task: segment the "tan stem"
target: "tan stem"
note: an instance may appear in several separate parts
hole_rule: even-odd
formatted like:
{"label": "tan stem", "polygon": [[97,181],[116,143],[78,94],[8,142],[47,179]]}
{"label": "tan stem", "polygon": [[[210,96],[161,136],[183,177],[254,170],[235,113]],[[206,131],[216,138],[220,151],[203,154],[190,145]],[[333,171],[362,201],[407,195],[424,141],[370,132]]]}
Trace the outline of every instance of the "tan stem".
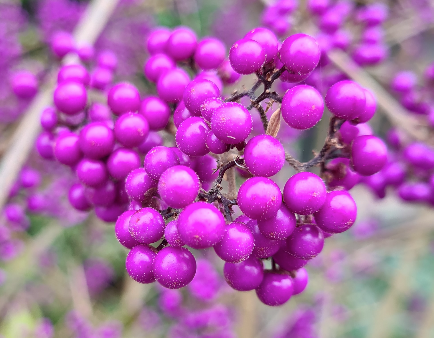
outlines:
{"label": "tan stem", "polygon": [[[53,69],[48,75],[46,84],[41,88],[39,93],[30,104],[21,121],[11,138],[10,146],[4,155],[0,164],[0,210],[5,203],[8,197],[9,192],[34,145],[36,139],[41,129],[40,122],[40,117],[41,111],[52,103],[52,97],[57,75],[57,69]],[[93,45],[107,23],[119,0],[94,0],[88,6],[86,12],[74,31],[74,37],[77,46]],[[67,55],[63,62],[65,64],[78,62],[76,55]]]}

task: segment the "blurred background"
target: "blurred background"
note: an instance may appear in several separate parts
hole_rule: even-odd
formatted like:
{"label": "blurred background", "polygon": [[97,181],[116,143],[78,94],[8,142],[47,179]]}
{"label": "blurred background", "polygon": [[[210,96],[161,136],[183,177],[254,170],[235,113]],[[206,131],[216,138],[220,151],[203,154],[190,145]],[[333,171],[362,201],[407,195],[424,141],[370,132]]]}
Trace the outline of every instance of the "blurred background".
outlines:
{"label": "blurred background", "polygon": [[[105,223],[92,213],[77,212],[68,205],[67,190],[76,177],[55,162],[46,162],[32,149],[10,191],[2,191],[5,206],[0,219],[0,336],[5,338],[38,337],[114,338],[119,337],[174,337],[309,338],[320,337],[383,338],[434,337],[434,216],[431,196],[427,199],[408,197],[387,181],[385,174],[375,175],[355,186],[350,192],[358,204],[358,222],[347,232],[327,239],[324,251],[307,266],[310,278],[307,290],[281,307],[273,308],[261,304],[254,292],[235,292],[225,282],[222,272],[223,263],[212,250],[194,252],[198,262],[197,275],[191,285],[181,290],[164,290],[154,284],[144,285],[134,282],[125,271],[126,249],[119,245],[113,232],[113,223]],[[432,84],[434,72],[430,66],[434,59],[434,2],[429,0],[360,1],[329,1],[350,8],[346,13],[331,10],[328,18],[313,14],[307,0],[299,0],[294,9],[278,17],[266,13],[275,5],[274,1],[244,0],[121,0],[118,4],[96,40],[95,54],[112,49],[119,59],[112,81],[129,81],[135,84],[142,94],[155,94],[155,86],[143,76],[143,65],[148,57],[145,47],[146,37],[154,26],[190,26],[200,37],[212,35],[222,40],[228,48],[255,26],[266,25],[282,38],[296,32],[306,32],[317,36],[324,54],[321,64],[307,83],[313,83],[324,92],[344,73],[372,90],[380,102],[376,116],[368,123],[373,131],[388,141],[392,159],[400,159],[402,147],[413,137],[431,148],[432,142]],[[8,166],[3,156],[14,143],[13,136],[26,114],[32,111],[32,96],[22,98],[13,91],[13,76],[24,70],[34,73],[40,92],[50,86],[49,74],[59,63],[50,49],[50,41],[56,32],[72,32],[83,17],[90,0],[0,0],[0,169]],[[278,134],[287,150],[302,161],[310,160],[313,150],[320,150],[327,132],[328,115],[317,126],[303,133],[283,128]],[[381,4],[387,13],[374,28],[364,25],[362,10],[373,4]],[[407,176],[409,182],[428,182],[427,174],[410,167]],[[225,88],[226,95],[238,88],[250,88],[254,77],[244,76],[240,82]],[[275,179],[281,187],[293,171],[287,164]],[[292,85],[278,82],[276,89],[282,93]],[[94,93],[94,100],[98,101],[102,93]],[[258,117],[254,123],[262,128]]]}

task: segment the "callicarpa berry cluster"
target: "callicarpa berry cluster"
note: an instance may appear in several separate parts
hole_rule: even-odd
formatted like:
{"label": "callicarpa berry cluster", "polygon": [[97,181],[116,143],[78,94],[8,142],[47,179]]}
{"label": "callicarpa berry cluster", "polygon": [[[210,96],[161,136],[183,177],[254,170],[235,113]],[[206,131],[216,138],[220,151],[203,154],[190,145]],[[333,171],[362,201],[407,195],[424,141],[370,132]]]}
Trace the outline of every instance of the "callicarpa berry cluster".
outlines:
{"label": "callicarpa berry cluster", "polygon": [[[357,210],[356,203],[348,192],[359,180],[359,176],[370,176],[380,171],[387,161],[387,149],[381,139],[364,133],[357,125],[369,121],[375,113],[376,103],[371,92],[352,81],[345,80],[332,84],[324,98],[312,85],[294,85],[307,78],[319,64],[322,52],[317,40],[306,34],[291,35],[281,43],[272,31],[261,27],[253,29],[227,51],[221,40],[209,37],[198,40],[194,32],[185,26],[173,29],[157,28],[148,36],[146,47],[150,55],[144,66],[145,77],[156,86],[156,95],[141,96],[138,89],[130,83],[118,83],[104,91],[116,66],[116,55],[106,54],[98,59],[97,67],[108,76],[103,86],[92,85],[87,68],[78,64],[63,66],[59,72],[53,107],[47,108],[42,115],[41,123],[45,131],[38,139],[37,148],[42,157],[55,160],[73,169],[79,181],[69,190],[69,201],[74,208],[84,211],[94,208],[97,216],[107,222],[116,222],[115,233],[120,243],[130,250],[125,263],[128,274],[139,283],[157,282],[167,289],[179,289],[189,284],[196,274],[196,261],[190,249],[198,250],[212,248],[224,262],[224,276],[229,286],[238,291],[256,290],[259,300],[270,306],[282,305],[307,287],[308,276],[304,266],[322,251],[325,237],[348,230],[356,220]],[[278,137],[279,127],[306,130],[313,127],[322,119],[326,106],[331,113],[328,134],[322,150],[308,162],[302,163],[286,152]],[[239,89],[229,96],[223,93],[225,86],[236,83],[242,75],[254,74],[257,78],[250,90]],[[287,161],[297,172],[286,180],[283,192],[272,178],[282,170]],[[273,88],[277,80],[292,83],[292,87],[281,96]],[[107,103],[88,103],[95,90],[107,94]],[[253,114],[259,114],[264,130],[253,135]],[[274,104],[280,106],[268,119],[267,112]],[[320,176],[306,170],[320,166]],[[55,42],[62,46],[62,37]],[[223,179],[229,188],[224,189]]]}

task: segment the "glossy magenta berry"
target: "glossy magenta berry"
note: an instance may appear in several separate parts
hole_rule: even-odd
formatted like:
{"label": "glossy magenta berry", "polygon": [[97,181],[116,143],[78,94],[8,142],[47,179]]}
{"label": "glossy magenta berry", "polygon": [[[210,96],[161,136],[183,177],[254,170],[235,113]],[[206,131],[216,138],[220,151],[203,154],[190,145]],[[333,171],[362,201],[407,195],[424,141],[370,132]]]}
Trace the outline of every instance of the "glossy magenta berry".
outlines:
{"label": "glossy magenta berry", "polygon": [[144,73],[147,78],[151,81],[156,83],[161,75],[166,71],[173,69],[177,66],[170,57],[165,54],[160,53],[152,56],[147,60],[144,66]]}
{"label": "glossy magenta berry", "polygon": [[255,243],[253,235],[249,228],[242,224],[236,223],[232,223],[227,225],[225,229],[225,235],[221,241],[214,245],[214,249],[217,255],[223,260],[227,262],[235,263],[243,261],[247,259],[251,255],[255,245]]}
{"label": "glossy magenta berry", "polygon": [[387,148],[383,141],[379,137],[366,135],[356,137],[353,142],[351,148],[351,165],[354,171],[364,176],[370,176],[380,171],[387,162]]}
{"label": "glossy magenta berry", "polygon": [[14,74],[11,80],[12,89],[15,95],[19,98],[25,99],[29,99],[33,98],[36,94],[38,90],[38,81],[35,75],[28,71],[19,71]]}
{"label": "glossy magenta berry", "polygon": [[198,117],[190,117],[180,124],[175,136],[176,140],[176,144],[179,149],[184,153],[190,156],[202,156],[207,154],[209,150],[206,144],[207,136],[210,130],[208,126],[202,118]]}
{"label": "glossy magenta berry", "polygon": [[253,177],[244,182],[240,187],[237,199],[238,200],[238,204],[242,212],[251,219],[268,219],[275,217],[282,203],[282,195],[278,186],[270,179],[262,177]]}
{"label": "glossy magenta berry", "polygon": [[225,231],[225,221],[220,211],[214,205],[203,202],[196,202],[186,207],[179,216],[178,221],[178,230],[183,241],[192,248],[201,249],[213,246],[224,238]]}
{"label": "glossy magenta berry", "polygon": [[196,261],[194,257],[188,249],[184,248],[166,247],[158,253],[154,263],[154,271],[157,282],[163,286],[170,289],[179,289],[189,284],[193,279],[196,273]]}
{"label": "glossy magenta berry", "polygon": [[71,205],[77,210],[82,211],[86,211],[90,210],[92,206],[85,194],[85,188],[80,184],[75,184],[73,185],[72,185],[68,193],[68,199]]}
{"label": "glossy magenta berry", "polygon": [[65,132],[57,137],[56,143],[54,147],[54,154],[57,160],[61,163],[69,166],[73,166],[79,162],[83,155],[80,149],[79,142],[79,136],[74,133]]}
{"label": "glossy magenta berry", "polygon": [[175,68],[170,70],[169,70],[160,75],[157,84],[157,91],[160,98],[167,102],[172,103],[180,102],[182,99],[184,91],[186,87],[190,82],[190,78],[188,74],[183,70],[179,68]]}
{"label": "glossy magenta berry", "polygon": [[197,45],[197,38],[195,33],[190,28],[186,27],[179,27],[172,31],[172,32],[166,43],[165,50],[168,55],[175,61],[179,61],[187,59],[193,56]]}
{"label": "glossy magenta berry", "polygon": [[69,81],[77,82],[81,83],[86,86],[88,85],[90,81],[90,77],[88,72],[86,68],[83,66],[79,64],[73,64],[69,65],[63,65],[59,71],[57,79],[58,83],[61,83]]}
{"label": "glossy magenta berry", "polygon": [[198,44],[194,55],[194,59],[197,65],[202,69],[206,70],[217,69],[221,65],[224,60],[226,56],[226,49],[224,45],[220,40],[210,37],[201,40]]}
{"label": "glossy magenta berry", "polygon": [[164,236],[167,241],[171,247],[181,247],[185,245],[185,244],[182,240],[178,230],[177,221],[178,220],[173,220],[168,223],[167,224],[165,229]]}
{"label": "glossy magenta berry", "polygon": [[279,241],[270,239],[265,237],[260,231],[258,224],[256,220],[252,220],[245,225],[252,231],[254,239],[255,246],[251,255],[257,258],[262,259],[270,257],[277,253],[280,247]]}
{"label": "glossy magenta berry", "polygon": [[81,83],[77,82],[67,81],[69,82],[59,83],[54,92],[54,103],[57,109],[63,113],[67,115],[74,115],[79,113],[86,107],[87,101],[87,95],[85,87]]}
{"label": "glossy magenta berry", "polygon": [[294,289],[293,284],[291,277],[285,274],[279,274],[268,271],[266,271],[262,282],[258,288],[256,289],[256,293],[260,301],[267,305],[272,306],[277,306],[282,305],[290,299],[293,294]]}
{"label": "glossy magenta berry", "polygon": [[137,152],[133,150],[125,148],[118,148],[112,152],[107,161],[107,168],[109,173],[114,179],[121,180],[126,178],[131,171],[141,166],[141,161],[139,156]]}
{"label": "glossy magenta berry", "polygon": [[58,118],[55,109],[52,107],[46,107],[42,112],[40,120],[42,128],[46,131],[51,131],[56,127],[58,122]]}
{"label": "glossy magenta berry", "polygon": [[265,238],[273,240],[283,240],[290,236],[293,232],[296,226],[296,218],[294,214],[283,204],[282,204],[277,213],[275,217],[265,220],[258,220],[258,226],[261,233]]}
{"label": "glossy magenta berry", "polygon": [[149,151],[145,157],[144,163],[144,167],[151,178],[158,181],[160,177],[163,173],[167,169],[171,167],[179,165],[179,160],[176,154],[172,148],[162,146],[158,146],[153,148]]}
{"label": "glossy magenta berry", "polygon": [[322,230],[329,233],[340,233],[349,229],[355,222],[357,215],[357,207],[355,201],[347,191],[332,191],[327,193],[327,198],[321,209],[314,214],[315,220],[318,227]]}
{"label": "glossy magenta berry", "polygon": [[90,87],[94,88],[98,90],[105,91],[112,84],[113,80],[113,75],[112,71],[108,70],[108,69],[96,67],[92,72],[90,76]]}
{"label": "glossy magenta berry", "polygon": [[102,158],[108,155],[112,152],[115,143],[115,139],[113,131],[102,122],[94,122],[88,124],[80,131],[79,140],[80,144],[80,148],[84,155],[89,158],[98,159]]}
{"label": "glossy magenta berry", "polygon": [[251,133],[253,124],[251,115],[245,107],[238,103],[225,103],[218,107],[212,115],[211,122],[211,129],[218,139],[227,144],[237,144],[245,140]]}
{"label": "glossy magenta berry", "polygon": [[289,272],[292,271],[297,270],[305,266],[308,262],[308,260],[306,260],[300,259],[291,254],[286,248],[286,242],[283,247],[281,247],[277,253],[273,255],[273,258],[276,263],[283,269]]}
{"label": "glossy magenta berry", "polygon": [[313,127],[321,120],[324,110],[324,101],[320,93],[313,87],[306,85],[298,85],[288,90],[284,95],[281,108],[282,116],[285,121],[290,127],[301,130],[305,130]]}
{"label": "glossy magenta berry", "polygon": [[150,130],[161,130],[165,128],[169,120],[171,112],[169,106],[164,101],[157,97],[149,96],[144,99],[141,104],[139,112],[145,117],[149,125]]}
{"label": "glossy magenta berry", "polygon": [[87,198],[93,205],[98,206],[102,206],[107,207],[112,206],[116,198],[117,190],[115,185],[112,181],[108,180],[94,188],[86,187],[85,193]]}
{"label": "glossy magenta berry", "polygon": [[325,103],[332,114],[341,119],[352,120],[364,115],[366,102],[365,91],[356,82],[345,80],[336,83],[330,87],[325,98]]}
{"label": "glossy magenta berry", "polygon": [[220,66],[218,70],[219,75],[224,83],[228,84],[232,84],[236,83],[240,78],[242,76],[233,69],[229,60],[225,60]]}
{"label": "glossy magenta berry", "polygon": [[281,143],[274,137],[267,135],[258,135],[249,140],[244,151],[244,158],[247,169],[255,176],[269,177],[278,173],[283,167],[285,163],[285,151]]}
{"label": "glossy magenta berry", "polygon": [[264,51],[261,45],[257,42],[253,40],[245,38],[236,42],[231,48],[229,54],[229,60],[232,67],[237,73],[242,74],[251,74],[259,70],[265,62],[266,56]]}
{"label": "glossy magenta berry", "polygon": [[200,107],[200,111],[201,115],[205,120],[210,122],[213,114],[217,108],[219,108],[223,103],[223,102],[220,98],[214,97],[215,98],[211,98],[204,100]]}
{"label": "glossy magenta berry", "polygon": [[148,201],[156,191],[157,185],[157,181],[153,180],[144,168],[138,168],[131,171],[128,175],[125,182],[125,188],[127,193],[130,198],[136,201],[144,203]]}
{"label": "glossy magenta berry", "polygon": [[166,169],[159,179],[158,188],[158,192],[162,200],[169,206],[173,208],[183,208],[194,202],[198,194],[200,188],[200,184],[198,176],[191,168],[185,166],[177,165]]}
{"label": "glossy magenta berry", "polygon": [[118,60],[116,55],[113,51],[109,50],[102,50],[97,56],[97,62],[96,62],[98,67],[107,69],[111,71],[115,71],[118,65]]}
{"label": "glossy magenta berry", "polygon": [[62,58],[69,53],[74,51],[75,49],[75,43],[73,38],[71,34],[67,32],[63,31],[58,31],[53,34],[53,35],[51,39],[51,44],[50,44],[53,54],[58,58]]}
{"label": "glossy magenta berry", "polygon": [[312,224],[304,224],[296,228],[286,241],[286,250],[291,254],[298,258],[303,259],[311,259],[317,256],[322,250],[324,246],[324,237],[322,232],[316,225]]}
{"label": "glossy magenta berry", "polygon": [[189,83],[185,89],[183,96],[183,101],[186,107],[190,112],[194,116],[201,116],[201,112],[200,109],[205,100],[212,98],[220,97],[220,92],[216,85],[212,82],[208,80],[204,79],[196,79]]}
{"label": "glossy magenta berry", "polygon": [[287,38],[283,43],[279,51],[279,55],[280,59],[287,69],[292,72],[306,74],[311,72],[315,69],[319,62],[321,54],[321,51],[318,42],[311,36],[304,34],[294,34]]}
{"label": "glossy magenta berry", "polygon": [[309,215],[319,210],[325,202],[327,193],[325,185],[321,178],[315,174],[307,172],[302,172],[294,175],[288,180],[284,187],[283,196],[284,201],[289,210],[295,213],[303,215]]}
{"label": "glossy magenta berry", "polygon": [[138,148],[139,152],[143,154],[146,154],[154,147],[163,145],[163,139],[160,134],[156,132],[150,131],[147,138],[146,139]]}
{"label": "glossy magenta berry", "polygon": [[255,41],[260,44],[266,56],[265,62],[269,62],[274,60],[277,54],[278,50],[278,46],[279,44],[277,38],[274,33],[270,30],[266,28],[262,27],[257,27],[252,30],[245,35],[243,39],[249,39]]}
{"label": "glossy magenta berry", "polygon": [[363,113],[357,118],[357,122],[360,123],[365,123],[372,119],[372,118],[375,114],[376,108],[376,100],[373,94],[370,90],[363,88],[363,90],[365,94],[365,100],[366,98],[365,105],[365,109]]}
{"label": "glossy magenta berry", "polygon": [[115,124],[114,131],[115,136],[118,142],[124,146],[130,148],[136,147],[143,143],[148,135],[149,131],[149,125],[146,119],[143,115],[135,113],[126,113],[119,117]]}
{"label": "glossy magenta berry", "polygon": [[97,160],[89,159],[84,157],[78,164],[76,168],[76,173],[79,180],[85,185],[91,187],[96,187],[100,186],[107,181],[108,177],[108,173],[104,162]]}
{"label": "glossy magenta berry", "polygon": [[293,279],[293,288],[294,286],[293,296],[297,295],[303,292],[306,288],[308,284],[308,280],[309,280],[308,274],[305,268],[300,268],[295,272],[295,276]]}
{"label": "glossy magenta berry", "polygon": [[135,86],[129,83],[120,83],[113,86],[108,93],[107,98],[107,103],[110,108],[115,115],[121,115],[128,112],[136,112],[139,110],[141,101],[139,92]]}
{"label": "glossy magenta berry", "polygon": [[165,223],[163,218],[158,211],[152,208],[144,208],[135,212],[131,217],[129,223],[129,231],[133,238],[140,243],[146,244],[150,244],[160,240],[164,233]]}
{"label": "glossy magenta berry", "polygon": [[135,240],[131,235],[129,231],[129,222],[131,218],[131,216],[136,212],[132,210],[128,210],[123,213],[118,218],[115,224],[115,233],[116,237],[120,244],[129,249],[131,249],[136,246],[141,244]]}
{"label": "glossy magenta berry", "polygon": [[256,289],[261,283],[264,277],[263,265],[262,261],[254,257],[249,257],[249,258],[239,263],[232,263],[226,262],[224,266],[224,276],[227,283],[234,289],[238,291],[248,291]]}
{"label": "glossy magenta berry", "polygon": [[150,33],[147,39],[146,45],[148,52],[152,55],[159,53],[164,53],[166,46],[167,41],[170,37],[171,33],[169,29],[165,27],[157,27]]}
{"label": "glossy magenta berry", "polygon": [[151,283],[155,281],[154,270],[154,262],[157,255],[154,249],[146,245],[138,245],[133,247],[127,256],[125,264],[126,269],[131,278],[140,283],[146,284]]}

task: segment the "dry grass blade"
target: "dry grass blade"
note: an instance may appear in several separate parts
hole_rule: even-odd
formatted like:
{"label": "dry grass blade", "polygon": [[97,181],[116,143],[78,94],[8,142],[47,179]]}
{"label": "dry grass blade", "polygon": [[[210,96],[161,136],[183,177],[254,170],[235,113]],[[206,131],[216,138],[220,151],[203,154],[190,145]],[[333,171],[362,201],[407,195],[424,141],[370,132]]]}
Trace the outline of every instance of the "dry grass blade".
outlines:
{"label": "dry grass blade", "polygon": [[266,132],[266,134],[271,136],[276,137],[280,129],[281,119],[281,112],[279,107],[272,115],[271,115]]}

